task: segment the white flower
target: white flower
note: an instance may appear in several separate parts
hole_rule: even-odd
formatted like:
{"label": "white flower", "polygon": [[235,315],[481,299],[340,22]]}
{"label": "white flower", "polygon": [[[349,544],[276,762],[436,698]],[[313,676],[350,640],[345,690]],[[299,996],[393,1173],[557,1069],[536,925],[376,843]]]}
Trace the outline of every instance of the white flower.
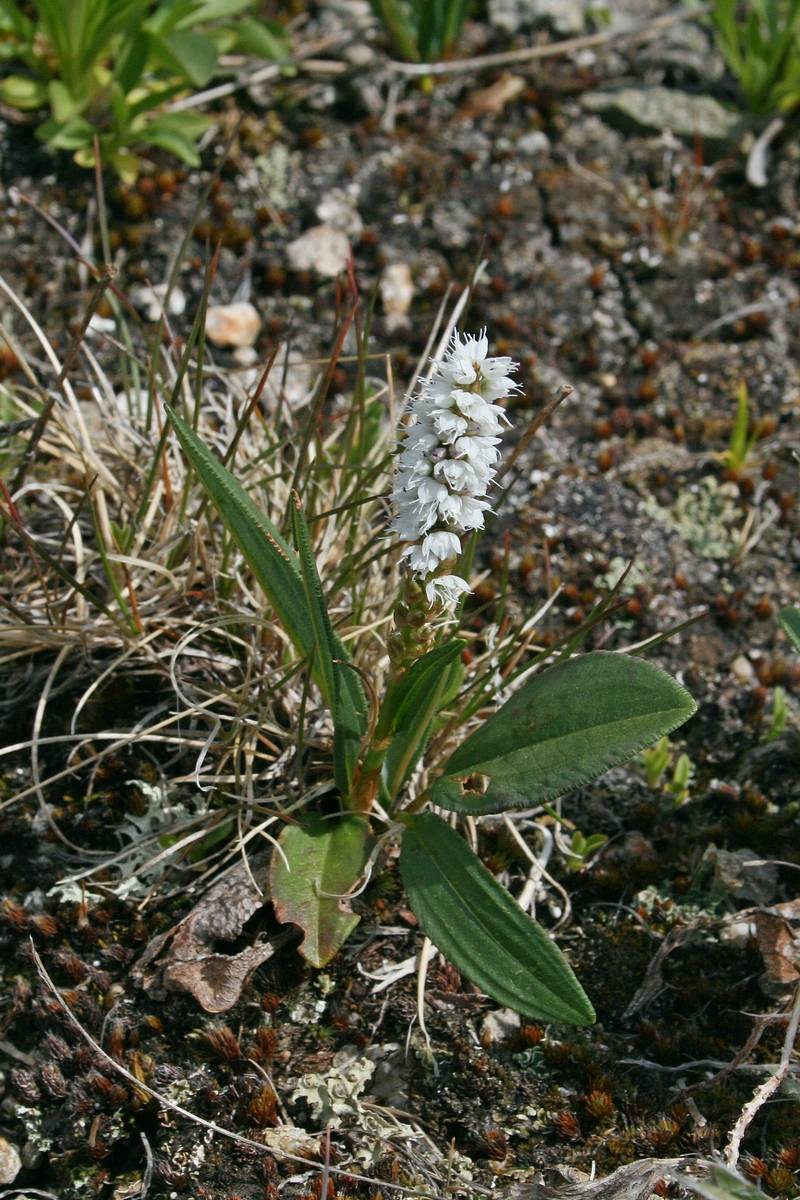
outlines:
{"label": "white flower", "polygon": [[457,557],[460,552],[461,546],[460,539],[455,533],[438,530],[427,534],[419,541],[408,547],[404,553],[404,557],[408,557],[412,569],[417,575],[426,576],[438,567],[441,562]]}
{"label": "white flower", "polygon": [[441,603],[448,604],[457,602],[461,594],[468,593],[470,588],[466,580],[456,575],[444,575],[432,579],[424,586],[429,604]]}
{"label": "white flower", "polygon": [[[488,339],[484,331],[480,337],[454,335],[444,359],[436,363],[431,379],[420,381],[420,392],[411,405],[413,422],[407,430],[400,455],[397,479],[392,498],[397,510],[390,529],[407,544],[402,554],[414,574],[424,579],[460,552],[460,537],[468,531],[482,528],[489,503],[485,498],[495,474],[502,423],[508,423],[502,407],[495,403],[519,389],[509,374],[518,366],[508,357],[488,357]],[[468,587],[458,576],[445,575],[426,581],[426,594],[431,604],[436,599],[450,603]]]}

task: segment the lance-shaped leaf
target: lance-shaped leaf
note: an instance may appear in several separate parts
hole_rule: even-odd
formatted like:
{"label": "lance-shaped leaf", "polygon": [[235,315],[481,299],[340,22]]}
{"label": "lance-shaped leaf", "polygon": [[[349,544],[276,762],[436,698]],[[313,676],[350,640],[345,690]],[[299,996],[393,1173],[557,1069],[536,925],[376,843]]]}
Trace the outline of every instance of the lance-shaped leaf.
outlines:
{"label": "lance-shaped leaf", "polygon": [[594,1009],[562,953],[537,923],[531,920],[470,849],[464,840],[439,816],[430,812],[405,818],[400,865],[409,901],[426,935],[462,973],[497,1002],[534,1019],[586,1026],[595,1020]]}
{"label": "lance-shaped leaf", "polygon": [[169,405],[164,405],[186,455],[234,539],[239,546],[258,581],[298,650],[304,656],[309,655],[314,645],[313,627],[297,558],[276,527],[254,504],[247,493],[228,470],[220,464],[190,427]]}
{"label": "lance-shaped leaf", "polygon": [[800,609],[793,607],[785,607],[779,611],[778,616],[779,621],[785,633],[786,633],[795,649],[800,653]]}
{"label": "lance-shaped leaf", "polygon": [[692,697],[671,677],[649,662],[627,655],[598,651],[575,658],[533,677],[454,752],[430,791],[433,802],[444,808],[479,814],[535,805],[554,799],[624,762],[686,721],[697,709]]}
{"label": "lance-shaped leaf", "polygon": [[423,754],[434,729],[437,715],[458,693],[463,679],[463,667],[459,655],[451,651],[439,661],[439,669],[434,673],[425,672],[417,681],[420,685],[402,704],[402,719],[397,719],[394,733],[383,764],[381,792],[387,802],[393,801]]}
{"label": "lance-shaped leaf", "polygon": [[[222,466],[182,418],[170,406],[164,405],[187,456],[291,639],[301,656],[309,656],[315,646],[315,628],[297,555],[285,541],[277,528],[256,506],[231,473]],[[357,711],[365,714],[366,704],[356,673],[349,668],[343,668],[352,678],[347,681],[347,691]],[[334,695],[327,688],[320,655],[314,654],[314,674],[328,704],[333,711]],[[349,661],[349,653],[334,634],[335,657],[345,662]]]}
{"label": "lance-shaped leaf", "polygon": [[277,917],[281,922],[294,922],[306,932],[300,951],[315,968],[326,965],[358,924],[360,917],[352,912],[348,898],[360,881],[374,844],[367,821],[361,817],[349,814],[331,821],[315,815],[304,818],[304,825],[287,825],[280,838],[280,844],[289,864],[289,871],[280,854],[273,854],[270,870],[270,887]]}
{"label": "lance-shaped leaf", "polygon": [[381,709],[375,734],[376,738],[384,738],[407,724],[409,717],[422,705],[427,703],[430,694],[437,686],[452,662],[458,660],[467,643],[460,638],[452,638],[440,646],[436,647],[415,662],[402,676],[397,684],[389,686]]}
{"label": "lance-shaped leaf", "polygon": [[347,664],[344,648],[332,628],[314,555],[307,523],[297,493],[292,493],[292,526],[300,561],[300,567],[315,638],[315,662],[318,666],[322,689],[330,705],[334,727],[334,772],[337,785],[344,796],[349,792],[358,758],[361,740],[366,724],[366,700],[358,674]]}

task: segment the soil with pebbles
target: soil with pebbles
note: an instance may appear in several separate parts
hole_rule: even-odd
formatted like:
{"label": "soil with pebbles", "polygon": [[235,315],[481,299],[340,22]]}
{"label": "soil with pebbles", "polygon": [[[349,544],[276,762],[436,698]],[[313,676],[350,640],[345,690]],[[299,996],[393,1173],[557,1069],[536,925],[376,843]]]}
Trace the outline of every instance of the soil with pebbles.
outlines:
{"label": "soil with pebbles", "polygon": [[[201,170],[187,172],[158,155],[135,189],[108,185],[111,242],[123,289],[164,281],[190,221],[196,233],[178,279],[187,311],[170,319],[177,336],[186,336],[202,289],[206,240],[223,243],[211,301],[250,297],[262,317],[258,362],[287,339],[302,356],[326,354],[338,305],[337,281],[292,265],[290,244],[320,220],[316,209],[334,192],[351,215],[355,276],[366,298],[390,264],[406,264],[416,291],[408,312],[393,318],[377,304],[373,351],[389,356],[396,381],[407,386],[447,288],[456,298],[480,257],[489,264],[471,299],[469,326],[487,327],[493,351],[519,359],[523,392],[513,405],[509,444],[562,382],[574,389],[519,461],[518,477],[481,547],[482,580],[470,621],[479,633],[508,570],[510,603],[518,612],[563,587],[543,626],[551,636],[579,623],[635,554],[622,607],[590,634],[588,645],[616,650],[708,613],[650,653],[689,687],[700,709],[672,741],[694,764],[688,802],[676,808],[674,793],[648,787],[641,763],[617,770],[563,800],[563,812],[584,834],[605,833],[609,842],[586,869],[571,874],[555,856],[550,867],[571,898],[572,920],[559,937],[597,1008],[599,1024],[585,1031],[487,1022],[494,1007],[439,959],[430,967],[427,1026],[436,1072],[417,1031],[402,1054],[416,1006],[413,975],[377,995],[366,972],[416,953],[422,938],[406,908],[395,863],[358,901],[364,918],[354,939],[323,974],[309,969],[288,945],[257,971],[227,1021],[233,1045],[188,996],[152,999],[131,984],[130,961],[187,909],[143,910],[113,898],[83,919],[45,895],[67,862],[32,808],[0,815],[7,914],[1,923],[0,1053],[6,1078],[0,1132],[23,1149],[21,1184],[68,1196],[137,1194],[145,1164],[142,1132],[156,1159],[148,1196],[273,1197],[291,1174],[290,1191],[319,1194],[301,1169],[225,1141],[157,1110],[81,1043],[35,978],[27,945],[30,934],[84,1023],[118,1059],[202,1117],[250,1134],[274,1121],[257,1064],[268,1071],[292,1120],[314,1132],[314,1115],[292,1096],[298,1076],[327,1071],[344,1047],[382,1059],[392,1108],[412,1113],[445,1157],[451,1142],[479,1185],[498,1188],[560,1164],[608,1172],[627,1161],[717,1150],[762,1072],[739,1070],[714,1078],[748,1040],[755,1013],[777,1010],[797,977],[789,950],[781,980],[753,923],[725,939],[718,921],[737,909],[794,900],[800,859],[800,668],[775,618],[779,607],[800,600],[796,511],[799,389],[800,143],[792,130],[776,149],[765,189],[747,186],[741,150],[705,169],[695,148],[668,137],[624,136],[581,105],[589,89],[658,83],[735,100],[732,80],[666,32],[641,47],[619,40],[593,54],[512,68],[524,83],[499,112],[474,113],[500,70],[396,88],[369,42],[342,52],[343,69],[288,78],[222,103]],[[2,273],[62,346],[79,314],[83,282],[64,238],[11,190],[18,187],[99,257],[99,227],[90,177],[34,145],[29,126],[8,121],[2,138]],[[770,1195],[795,1195],[800,1127],[793,1082],[757,1117],[745,1144],[750,1172]],[[81,817],[84,831],[136,806],[131,776],[148,777],[135,752],[108,765],[100,794]],[[739,471],[723,469],[742,379],[763,432]],[[498,820],[479,830],[484,860],[519,888],[529,868]],[[698,920],[645,995],[638,992],[664,934]],[[468,29],[474,49],[505,49],[516,35],[483,21]],[[405,1155],[365,1164],[386,1182],[420,1182]],[[359,5],[338,5],[312,17],[307,34],[336,32]],[[771,1023],[747,1062],[777,1062],[785,1026]],[[208,205],[196,206],[223,143],[244,116]],[[776,687],[787,693],[788,729],[768,742]],[[363,1144],[363,1129],[334,1135],[334,1161]],[[104,713],[143,701],[121,680]],[[562,902],[552,890],[539,915],[551,925]],[[213,351],[220,366],[247,371],[229,351]],[[342,362],[334,386],[346,392],[354,368]]]}

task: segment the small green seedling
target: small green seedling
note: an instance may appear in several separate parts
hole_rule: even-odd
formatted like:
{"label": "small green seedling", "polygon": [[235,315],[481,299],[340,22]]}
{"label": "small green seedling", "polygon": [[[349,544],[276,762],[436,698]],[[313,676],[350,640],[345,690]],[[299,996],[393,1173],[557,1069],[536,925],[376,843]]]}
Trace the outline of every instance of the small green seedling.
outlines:
{"label": "small green seedling", "polygon": [[795,108],[800,100],[800,0],[748,0],[744,5],[735,0],[715,0],[709,19],[714,29],[717,45],[731,71],[738,80],[753,114],[763,117]]}
{"label": "small green seedling", "polygon": [[788,709],[785,689],[777,685],[774,692],[772,718],[770,728],[765,738],[766,742],[771,742],[777,739],[783,731],[786,725],[788,717]]}
{"label": "small green seedling", "polygon": [[399,55],[407,61],[420,62],[438,61],[446,54],[458,37],[471,4],[471,0],[369,0],[373,11],[385,27]]}
{"label": "small green seedling", "polygon": [[732,471],[739,471],[745,466],[754,447],[762,435],[766,426],[764,419],[759,420],[750,433],[750,408],[747,384],[742,380],[737,393],[737,411],[729,445],[718,457],[726,469]]}
{"label": "small green seedling", "polygon": [[665,790],[671,792],[674,798],[674,809],[680,808],[689,798],[689,789],[695,773],[695,769],[689,754],[683,753],[679,757],[676,763],[671,781],[666,785]]}
{"label": "small green seedling", "polygon": [[592,834],[585,838],[577,829],[573,834],[569,853],[566,857],[567,865],[571,872],[578,872],[585,866],[594,852],[607,843],[607,835],[599,834]]}
{"label": "small green seedling", "polygon": [[654,745],[644,750],[643,757],[648,786],[653,790],[658,790],[662,776],[669,763],[671,755],[671,749],[669,738],[665,735]]}

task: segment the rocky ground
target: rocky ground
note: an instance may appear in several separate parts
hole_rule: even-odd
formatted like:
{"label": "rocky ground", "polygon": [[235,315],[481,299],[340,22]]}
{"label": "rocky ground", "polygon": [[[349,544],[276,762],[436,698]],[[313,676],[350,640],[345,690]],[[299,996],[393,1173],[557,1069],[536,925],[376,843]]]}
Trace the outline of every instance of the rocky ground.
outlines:
{"label": "rocky ground", "polygon": [[[206,240],[223,243],[212,302],[250,301],[263,321],[254,349],[214,349],[219,365],[243,373],[287,341],[294,353],[288,391],[301,405],[315,358],[327,353],[348,246],[364,297],[380,284],[373,347],[408,386],[447,288],[455,299],[479,259],[488,263],[472,297],[469,326],[488,329],[493,351],[519,359],[524,390],[513,409],[512,444],[534,412],[564,382],[574,389],[520,460],[521,473],[480,548],[483,577],[470,621],[479,632],[499,593],[507,544],[511,603],[518,611],[564,587],[545,620],[550,635],[579,623],[634,554],[621,609],[592,632],[589,645],[620,648],[706,613],[651,654],[693,692],[700,710],[674,739],[671,767],[655,788],[637,762],[564,799],[562,813],[583,832],[609,838],[588,867],[571,873],[557,855],[549,867],[573,905],[559,938],[599,1012],[589,1031],[536,1027],[500,1013],[440,959],[431,964],[426,1002],[430,1056],[417,1029],[414,975],[379,990],[383,968],[415,954],[421,944],[393,863],[359,901],[363,924],[327,972],[311,971],[288,944],[259,968],[222,1024],[187,995],[137,987],[130,964],[189,907],[185,900],[143,910],[114,896],[94,908],[45,896],[67,861],[31,806],[0,811],[6,919],[1,923],[0,1054],[6,1079],[0,1130],[23,1154],[17,1184],[69,1197],[150,1195],[214,1200],[320,1194],[320,1179],[278,1153],[320,1155],[320,1090],[341,1100],[331,1159],[392,1184],[440,1190],[453,1172],[482,1188],[504,1188],[560,1167],[607,1173],[630,1161],[719,1151],[748,1096],[780,1054],[786,1022],[768,1021],[746,1060],[725,1071],[759,1025],[756,1014],[780,1012],[800,976],[796,947],[800,853],[800,668],[775,618],[780,606],[800,600],[796,503],[800,233],[797,202],[800,144],[792,127],[776,147],[763,189],[745,181],[748,118],[729,114],[741,101],[703,25],[686,20],[638,42],[627,36],[634,23],[661,10],[640,0],[610,4],[612,41],[560,59],[454,74],[421,87],[389,70],[365,4],[341,0],[300,15],[303,39],[339,38],[313,67],[220,101],[200,172],[158,156],[134,189],[109,184],[110,239],[125,290],[165,281],[189,221],[196,234],[178,281],[185,308],[169,317],[178,335],[188,333],[202,287]],[[99,227],[91,178],[34,146],[29,126],[6,119],[2,140],[2,273],[60,345],[78,316],[81,278],[65,240],[12,189],[34,200],[86,248],[98,251]],[[592,29],[581,0],[495,0],[467,30],[462,50],[480,54]],[[769,1195],[796,1195],[800,1153],[796,1076],[791,1074],[751,1127],[742,1163]],[[32,970],[29,936],[78,1017],[114,1061],[183,1108],[273,1148],[274,1158],[163,1112],[84,1043]],[[107,765],[80,823],[84,834],[143,810],[151,765],[133,752]],[[500,821],[480,828],[483,859],[517,888],[529,866]],[[743,464],[725,463],[742,380],[761,434]],[[239,117],[243,118],[209,203],[195,211],[203,185]],[[777,686],[787,693],[788,727],[768,741]],[[687,790],[664,790],[681,752],[692,760]],[[135,701],[122,682],[95,722]],[[261,912],[246,927],[239,949],[271,920]],[[25,756],[5,781],[9,796],[28,770]],[[354,368],[343,362],[334,385],[346,391]],[[366,1193],[365,1184],[338,1182],[337,1193]],[[541,918],[558,920],[552,891]],[[9,738],[24,725],[16,700]]]}

